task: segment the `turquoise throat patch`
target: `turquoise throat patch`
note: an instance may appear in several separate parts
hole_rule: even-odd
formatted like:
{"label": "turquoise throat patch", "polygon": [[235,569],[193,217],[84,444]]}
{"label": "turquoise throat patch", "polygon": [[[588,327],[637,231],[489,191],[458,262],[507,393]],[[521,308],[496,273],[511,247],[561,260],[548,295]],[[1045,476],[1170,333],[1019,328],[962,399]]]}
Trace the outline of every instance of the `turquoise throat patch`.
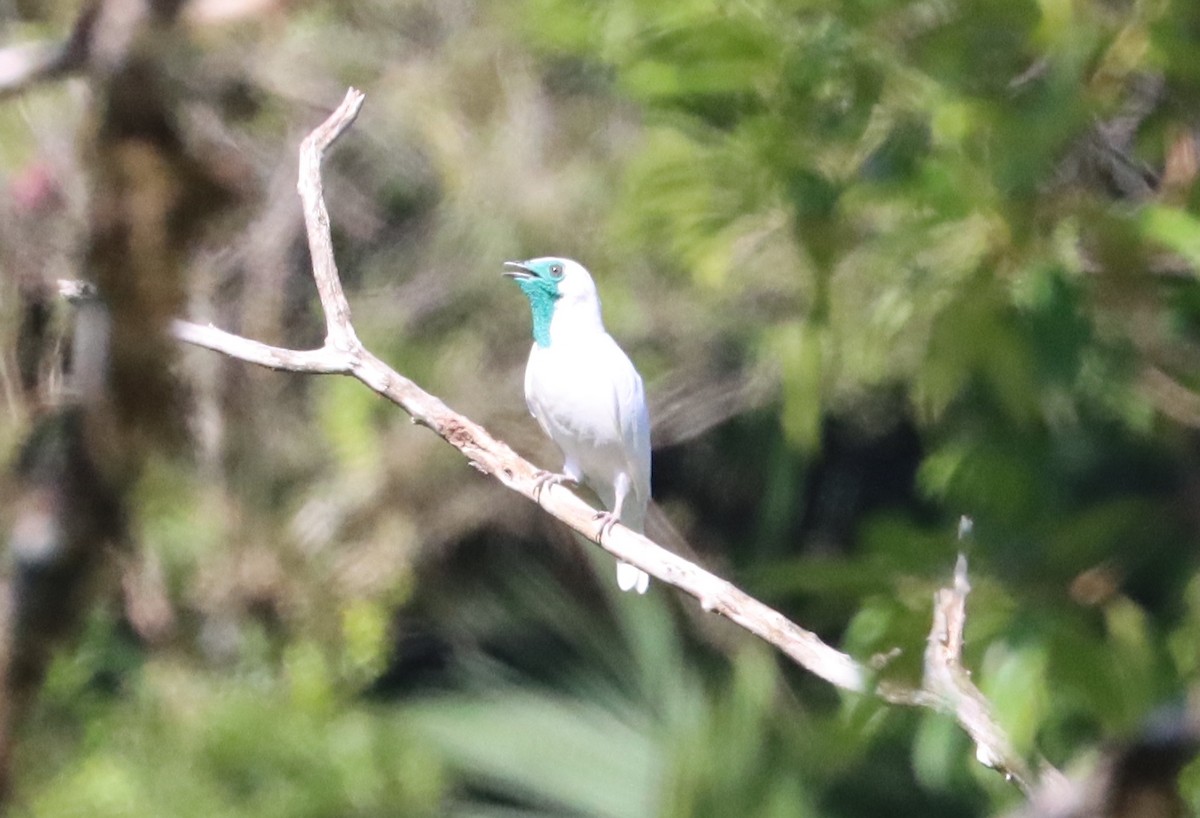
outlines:
{"label": "turquoise throat patch", "polygon": [[555,302],[558,298],[556,286],[552,292],[542,280],[536,279],[520,280],[519,285],[529,300],[532,314],[532,332],[535,342],[542,347],[550,347],[550,328]]}

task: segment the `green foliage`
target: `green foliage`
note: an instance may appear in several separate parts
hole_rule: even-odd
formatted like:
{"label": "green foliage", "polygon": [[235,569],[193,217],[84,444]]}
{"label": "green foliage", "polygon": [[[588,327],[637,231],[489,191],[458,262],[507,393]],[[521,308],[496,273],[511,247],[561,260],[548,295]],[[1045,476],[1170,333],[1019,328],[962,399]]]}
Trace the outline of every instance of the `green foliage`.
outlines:
{"label": "green foliage", "polygon": [[[803,458],[820,457],[830,416],[862,402],[864,391],[897,384],[926,443],[917,485],[936,507],[977,517],[981,568],[1014,583],[1001,609],[980,614],[990,625],[983,675],[1004,722],[1025,753],[1045,742],[1060,751],[1078,739],[1081,722],[1106,735],[1135,730],[1139,718],[1179,691],[1185,680],[1163,658],[1162,634],[1148,627],[1148,609],[1179,593],[1161,566],[1184,552],[1171,485],[1171,465],[1146,463],[1166,454],[1137,372],[1157,357],[1178,355],[1187,336],[1159,325],[1150,342],[1126,308],[1132,299],[1147,322],[1168,314],[1176,295],[1153,282],[1128,279],[1163,249],[1196,264],[1195,215],[1188,209],[1153,203],[1108,203],[1104,191],[1068,169],[1093,122],[1115,114],[1143,67],[1147,37],[1176,48],[1165,21],[1182,11],[1139,7],[1118,15],[1097,5],[994,2],[942,13],[928,4],[757,3],[662,10],[650,3],[628,0],[578,12],[570,4],[541,2],[532,21],[553,12],[556,29],[602,33],[569,38],[571,49],[615,66],[617,87],[644,105],[652,129],[633,160],[613,228],[614,239],[686,272],[717,301],[748,305],[746,321],[728,333],[780,379],[779,436]],[[949,549],[928,550],[929,531],[913,525],[873,530],[848,565],[811,558],[759,568],[763,589],[856,599],[846,643],[859,654],[920,642],[934,581],[951,563]],[[1077,618],[1065,593],[1072,578],[1097,565],[1159,588],[1138,601],[1119,595],[1098,605],[1106,626],[1098,634],[1054,623]],[[928,786],[951,786],[946,766],[965,749],[943,720],[929,718],[916,744],[917,771]],[[1012,604],[1025,597],[1041,606],[1036,616],[1018,616]],[[1168,70],[1196,76],[1181,54]],[[547,54],[564,46],[554,37],[536,40]],[[1075,661],[1090,670],[1065,686]],[[891,669],[901,674],[918,671],[909,658]],[[1175,367],[1186,384],[1193,385],[1191,367]]]}
{"label": "green foliage", "polygon": [[[1200,198],[1187,180],[1158,184],[1200,99],[1199,15],[1193,2],[822,0],[523,0],[507,3],[359,0],[290,8],[268,26],[208,33],[187,84],[218,100],[246,97],[244,111],[184,117],[222,125],[197,142],[235,146],[258,197],[197,258],[196,299],[218,325],[300,348],[322,335],[295,227],[278,228],[273,198],[291,195],[295,140],[352,80],[369,93],[360,122],[328,157],[326,193],[357,329],[370,349],[547,468],[559,465],[521,406],[521,370],[529,341],[528,308],[499,278],[500,261],[550,253],[577,256],[596,273],[608,325],[645,373],[656,422],[655,496],[702,561],[863,660],[886,654],[882,677],[916,683],[933,600],[963,548],[972,560],[966,661],[1021,753],[1067,765],[1087,760],[1196,688],[1200,666],[1200,586],[1196,578],[1196,345],[1200,337]],[[298,379],[186,359],[197,396],[195,457],[149,464],[135,495],[138,546],[157,560],[175,627],[163,645],[105,607],[53,668],[25,740],[20,779],[25,814],[758,816],[983,815],[1005,810],[1015,797],[947,717],[837,694],[657,586],[642,600],[612,590],[610,560],[540,524],[368,389],[347,378]],[[75,98],[53,91],[0,109],[0,163],[6,179],[72,141]],[[74,199],[47,235],[15,212],[0,255],[4,271],[72,270],[82,232]],[[20,439],[25,417],[15,408],[0,429],[4,450]],[[1200,771],[1185,773],[1186,796],[1200,805]],[[973,540],[954,539],[960,514],[976,520]],[[3,302],[14,302],[16,273],[2,278]]]}
{"label": "green foliage", "polygon": [[[44,739],[33,738],[22,766],[37,790],[17,814],[48,817],[87,814],[102,816],[154,815],[215,816],[437,815],[445,781],[437,762],[415,744],[406,726],[392,714],[336,701],[312,688],[312,680],[288,685],[273,677],[219,679],[170,662],[148,666],[124,701],[111,701],[92,709],[88,739],[70,761],[48,766],[37,754]],[[289,675],[297,672],[297,660],[288,661]]]}

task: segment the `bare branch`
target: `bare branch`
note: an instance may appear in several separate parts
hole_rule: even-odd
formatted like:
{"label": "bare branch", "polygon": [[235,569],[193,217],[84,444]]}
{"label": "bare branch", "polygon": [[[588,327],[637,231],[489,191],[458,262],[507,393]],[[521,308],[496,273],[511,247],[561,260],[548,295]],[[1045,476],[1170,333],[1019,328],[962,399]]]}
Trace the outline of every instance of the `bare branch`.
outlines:
{"label": "bare branch", "polygon": [[222,353],[228,356],[276,370],[318,374],[349,374],[351,367],[350,357],[344,352],[328,347],[312,350],[292,350],[268,345],[226,332],[210,325],[206,326],[176,319],[171,325],[171,332],[174,337],[187,343]]}
{"label": "bare branch", "polygon": [[40,41],[15,45],[0,49],[0,95],[9,95],[20,91],[31,85],[60,73],[64,49],[61,42]]}
{"label": "bare branch", "polygon": [[938,699],[939,709],[955,714],[959,723],[977,745],[976,755],[980,762],[1001,772],[1028,793],[1032,792],[1035,783],[1029,767],[1015,750],[992,714],[990,704],[972,681],[962,662],[963,635],[966,619],[966,598],[970,591],[965,554],[960,554],[957,561],[952,586],[936,591],[934,598],[933,624],[928,639],[925,655],[924,688]]}
{"label": "bare branch", "polygon": [[353,123],[364,101],[364,95],[356,89],[350,88],[341,104],[327,120],[307,137],[301,145],[298,190],[302,201],[314,275],[326,319],[327,332],[326,345],[343,350],[357,349],[361,346],[351,324],[350,309],[342,288],[333,253],[328,212],[324,201],[320,167],[325,150]]}
{"label": "bare branch", "polygon": [[98,5],[88,2],[76,21],[69,37],[63,41],[43,41],[13,45],[0,49],[0,98],[19,93],[38,83],[56,79],[81,69],[86,62],[90,47],[90,40],[98,12]]}
{"label": "bare branch", "polygon": [[474,422],[456,412],[366,350],[357,339],[334,260],[320,178],[320,162],[325,151],[353,122],[363,104],[363,94],[351,88],[339,108],[302,143],[298,190],[302,198],[315,278],[326,315],[327,339],[321,350],[296,351],[266,345],[209,327],[176,320],[171,327],[177,339],[272,369],[313,374],[349,374],[408,412],[415,423],[427,426],[464,454],[472,466],[540,505],[544,510],[618,558],[697,598],[704,610],[719,613],[782,651],[798,664],[841,690],[877,696],[888,702],[936,709],[952,715],[977,744],[979,760],[1001,771],[1028,792],[1036,782],[961,664],[962,635],[968,586],[965,559],[960,557],[953,586],[937,593],[921,689],[877,682],[874,671],[724,580],[617,523],[602,537],[595,510],[563,485],[552,484],[536,492],[541,471]]}
{"label": "bare branch", "polygon": [[[92,39],[96,21],[102,10],[100,2],[86,2],[66,40],[48,40],[23,43],[0,47],[0,98],[18,94],[40,83],[56,80],[83,70],[93,52]],[[187,23],[209,25],[263,15],[279,4],[279,0],[198,0],[183,6]],[[167,9],[172,14],[180,9]]]}

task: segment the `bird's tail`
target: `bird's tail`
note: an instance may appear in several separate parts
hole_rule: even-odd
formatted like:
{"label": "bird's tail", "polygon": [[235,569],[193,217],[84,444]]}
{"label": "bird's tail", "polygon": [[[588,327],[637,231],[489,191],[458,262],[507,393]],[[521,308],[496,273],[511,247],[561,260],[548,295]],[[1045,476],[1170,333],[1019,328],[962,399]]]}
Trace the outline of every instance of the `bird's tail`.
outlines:
{"label": "bird's tail", "polygon": [[616,565],[618,586],[623,591],[635,590],[639,594],[643,594],[647,591],[650,578],[647,573],[628,563],[618,561]]}
{"label": "bird's tail", "polygon": [[[648,574],[635,566],[618,560],[616,564],[618,588],[623,591],[635,590],[639,594],[645,594],[649,586],[650,578]],[[639,533],[643,532],[645,508],[636,503],[631,503],[625,507],[621,522],[632,530]]]}

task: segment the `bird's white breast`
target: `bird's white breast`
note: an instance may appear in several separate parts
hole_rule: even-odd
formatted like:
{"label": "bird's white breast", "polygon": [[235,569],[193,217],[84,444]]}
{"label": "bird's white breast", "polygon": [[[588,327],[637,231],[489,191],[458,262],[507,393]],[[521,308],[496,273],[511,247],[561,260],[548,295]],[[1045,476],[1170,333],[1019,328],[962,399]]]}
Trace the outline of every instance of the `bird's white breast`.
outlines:
{"label": "bird's white breast", "polygon": [[598,490],[621,471],[630,475],[636,494],[648,499],[649,465],[648,436],[644,444],[635,433],[637,427],[636,418],[645,414],[645,404],[641,379],[627,356],[605,332],[588,337],[557,340],[548,347],[533,346],[527,367],[525,389],[528,407],[545,432],[560,447],[567,458],[577,463],[589,483]]}

